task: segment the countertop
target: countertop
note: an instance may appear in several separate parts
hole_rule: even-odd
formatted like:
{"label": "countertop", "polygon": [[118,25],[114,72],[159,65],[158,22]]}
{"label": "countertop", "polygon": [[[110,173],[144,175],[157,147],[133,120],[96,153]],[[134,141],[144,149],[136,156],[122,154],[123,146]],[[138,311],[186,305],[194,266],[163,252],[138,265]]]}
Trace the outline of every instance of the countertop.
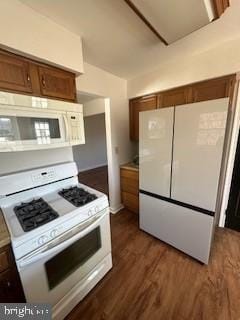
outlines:
{"label": "countertop", "polygon": [[130,162],[131,163],[127,163],[125,164],[120,166],[120,168],[126,169],[128,170],[137,171],[138,173],[139,169],[139,166],[135,165],[134,163]]}
{"label": "countertop", "polygon": [[4,219],[3,214],[0,208],[0,248],[4,247],[6,245],[10,244],[11,240],[10,241],[10,236],[8,231],[7,226]]}

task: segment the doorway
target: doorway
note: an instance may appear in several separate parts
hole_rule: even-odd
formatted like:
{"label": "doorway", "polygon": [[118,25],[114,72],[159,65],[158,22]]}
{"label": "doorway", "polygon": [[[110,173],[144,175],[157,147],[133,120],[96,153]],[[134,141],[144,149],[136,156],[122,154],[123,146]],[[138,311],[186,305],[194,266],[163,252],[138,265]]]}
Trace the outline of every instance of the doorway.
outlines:
{"label": "doorway", "polygon": [[227,227],[235,230],[240,231],[240,133],[239,131],[235,158],[231,184],[229,197],[228,204],[226,212],[226,216],[225,227]]}
{"label": "doorway", "polygon": [[78,173],[79,182],[84,184],[108,195],[109,195],[108,174],[108,167],[107,136],[107,130],[105,109],[105,99],[94,95],[80,93],[82,94],[78,94],[78,101],[83,104],[84,123],[85,131],[85,144],[76,146],[73,147],[73,158],[77,165],[79,174]]}

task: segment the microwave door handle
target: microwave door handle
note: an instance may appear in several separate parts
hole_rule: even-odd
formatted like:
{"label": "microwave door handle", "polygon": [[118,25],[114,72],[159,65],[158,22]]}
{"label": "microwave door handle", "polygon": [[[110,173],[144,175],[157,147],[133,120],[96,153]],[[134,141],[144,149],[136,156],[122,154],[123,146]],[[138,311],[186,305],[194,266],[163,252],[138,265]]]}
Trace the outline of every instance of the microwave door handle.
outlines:
{"label": "microwave door handle", "polygon": [[70,140],[69,139],[69,125],[67,115],[63,115],[64,122],[65,126],[66,137],[66,141]]}
{"label": "microwave door handle", "polygon": [[[58,241],[56,241],[57,239],[53,240],[53,242],[48,244],[39,250],[38,250],[32,254],[30,254],[21,260],[19,261],[18,265],[20,269],[22,269],[27,266],[33,263],[58,250],[61,246],[62,245],[64,245],[64,247],[69,245],[86,234],[89,230],[89,229],[94,227],[105,215],[101,215],[101,216],[98,215],[91,219],[86,222],[82,223],[70,231],[68,231],[59,236]],[[72,235],[73,230],[76,231]],[[71,235],[68,237],[69,233]]]}

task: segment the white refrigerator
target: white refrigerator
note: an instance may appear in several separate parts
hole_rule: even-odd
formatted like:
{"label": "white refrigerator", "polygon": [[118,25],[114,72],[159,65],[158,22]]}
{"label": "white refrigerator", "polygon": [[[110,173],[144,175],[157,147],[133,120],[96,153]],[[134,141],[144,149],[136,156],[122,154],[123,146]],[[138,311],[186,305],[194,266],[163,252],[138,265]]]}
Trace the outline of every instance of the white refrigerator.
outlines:
{"label": "white refrigerator", "polygon": [[139,144],[140,186],[140,228],[156,237],[204,263],[208,263],[214,230],[214,222],[223,149],[229,98],[214,100],[148,111],[140,113]]}

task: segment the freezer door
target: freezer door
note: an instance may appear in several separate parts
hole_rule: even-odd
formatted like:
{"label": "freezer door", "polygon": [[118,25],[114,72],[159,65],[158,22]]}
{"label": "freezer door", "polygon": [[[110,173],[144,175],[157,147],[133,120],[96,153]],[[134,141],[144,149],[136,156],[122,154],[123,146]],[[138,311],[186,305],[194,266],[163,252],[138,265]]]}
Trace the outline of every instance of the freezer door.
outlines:
{"label": "freezer door", "polygon": [[142,112],[140,114],[139,141],[139,148],[140,180],[140,189],[163,196],[168,197],[170,196],[170,185],[171,169],[172,149],[173,127],[173,123],[174,107]]}
{"label": "freezer door", "polygon": [[208,263],[213,233],[213,217],[187,208],[182,207],[172,203],[151,197],[144,194],[140,194],[140,205],[141,209],[140,216],[140,228],[145,231],[200,261],[206,264]]}
{"label": "freezer door", "polygon": [[215,210],[218,186],[222,156],[225,132],[227,113],[229,102],[229,98],[214,100],[180,106],[176,107],[175,114],[173,153],[172,184],[171,197],[176,200],[215,212]]}

